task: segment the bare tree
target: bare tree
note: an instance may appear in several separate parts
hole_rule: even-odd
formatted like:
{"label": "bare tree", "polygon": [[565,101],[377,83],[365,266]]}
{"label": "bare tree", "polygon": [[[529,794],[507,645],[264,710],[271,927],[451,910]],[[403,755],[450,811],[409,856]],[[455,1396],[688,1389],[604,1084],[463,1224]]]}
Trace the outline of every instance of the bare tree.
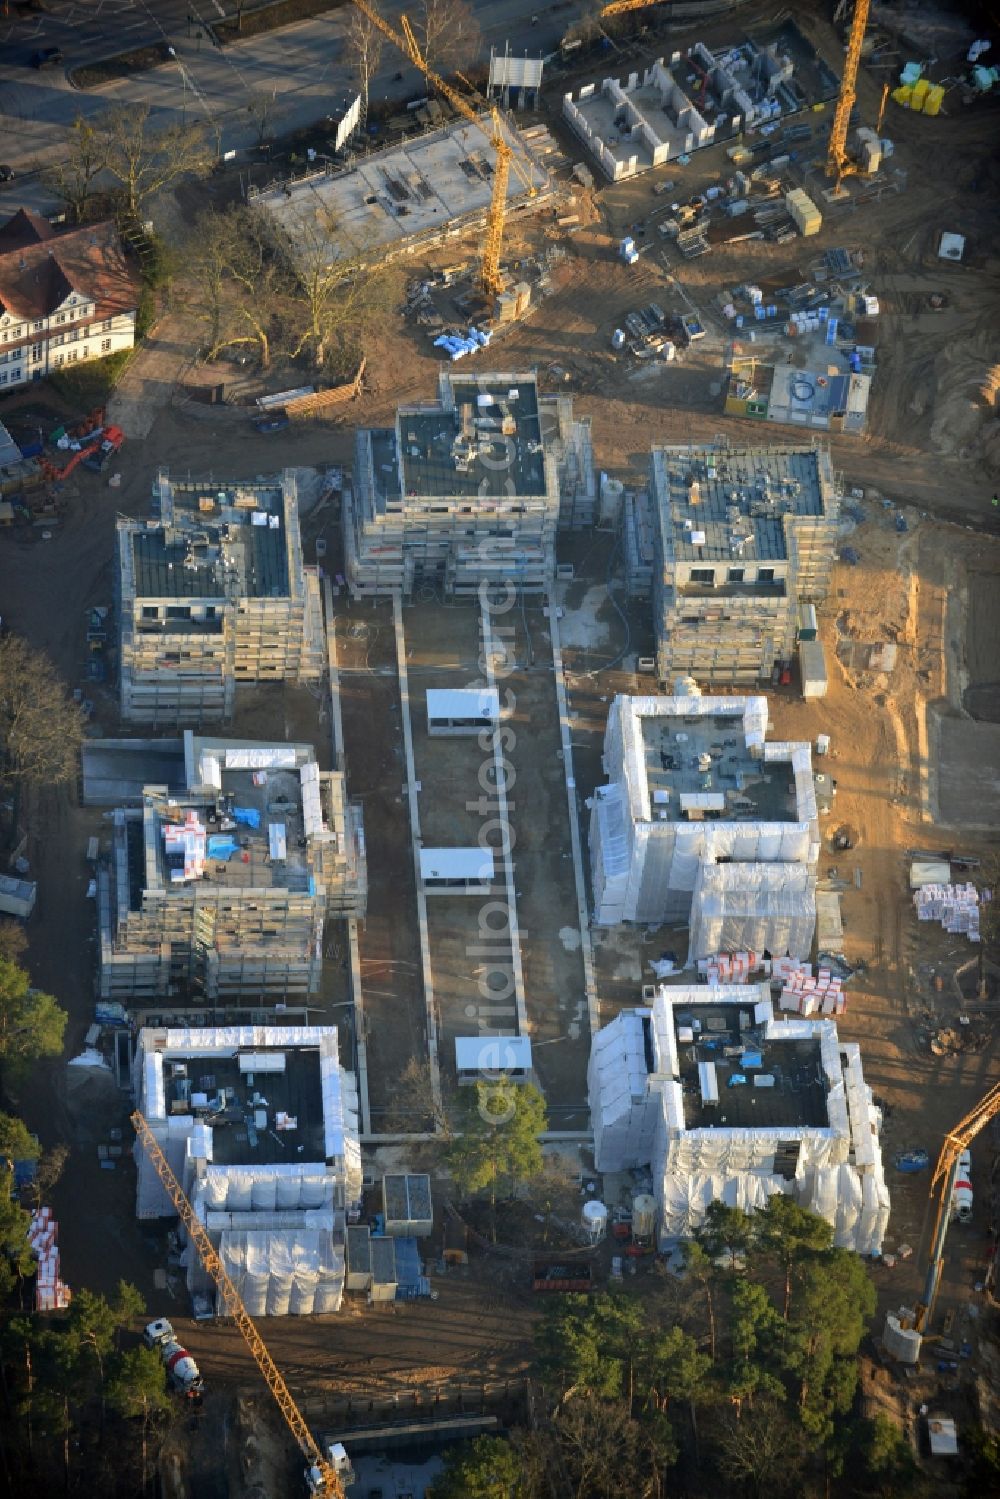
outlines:
{"label": "bare tree", "polygon": [[82,710],[73,700],[48,657],[19,636],[9,635],[0,639],[0,777],[17,791],[24,786],[52,786],[64,784],[75,777],[83,726]]}
{"label": "bare tree", "polygon": [[431,1068],[428,1059],[410,1058],[398,1079],[386,1115],[384,1128],[390,1132],[413,1133],[433,1130],[445,1141],[451,1138],[451,1125],[444,1102],[436,1097],[432,1082]]}
{"label": "bare tree", "polygon": [[469,67],[477,58],[481,41],[479,27],[467,0],[419,0],[413,8],[412,22],[414,31],[427,65],[439,74]]}
{"label": "bare tree", "polygon": [[59,157],[43,174],[43,179],[66,205],[71,218],[80,223],[85,218],[88,205],[93,194],[96,180],[108,164],[108,142],[102,129],[78,115],[71,126]]}
{"label": "bare tree", "polygon": [[203,173],[210,164],[211,156],[202,127],[197,124],[178,123],[158,129],[151,126],[149,106],[123,106],[112,110],[100,120],[99,127],[107,144],[107,167],[119,185],[124,204],[130,214],[138,216],[144,204],[163,189],[190,173]]}
{"label": "bare tree", "polygon": [[262,151],[273,131],[273,127],[280,113],[275,89],[271,93],[261,92],[252,94],[247,105],[247,110],[253,121],[257,132],[256,147],[258,151]]}
{"label": "bare tree", "polygon": [[200,215],[188,245],[188,271],[194,283],[194,295],[190,308],[207,328],[207,348],[204,353],[209,360],[214,359],[225,344],[224,325],[228,304],[227,267],[230,233],[229,218],[210,207]]}
{"label": "bare tree", "polygon": [[339,244],[336,228],[327,218],[322,221],[304,215],[295,225],[290,260],[298,287],[297,308],[298,326],[291,353],[296,358],[307,354],[316,369],[326,369],[331,376],[340,376],[355,367],[372,332],[381,327],[399,300],[399,273],[354,252],[341,256],[337,252],[351,247]]}
{"label": "bare tree", "polygon": [[346,51],[349,62],[359,75],[363,117],[368,113],[370,84],[379,67],[385,44],[383,35],[369,17],[352,7],[346,38]]}
{"label": "bare tree", "polygon": [[192,308],[208,329],[205,357],[212,360],[227,348],[252,344],[257,348],[262,368],[267,368],[271,362],[272,335],[276,322],[287,327],[289,312],[295,287],[273,253],[266,225],[255,211],[238,205],[221,214],[210,209],[199,218],[189,263],[196,290]]}

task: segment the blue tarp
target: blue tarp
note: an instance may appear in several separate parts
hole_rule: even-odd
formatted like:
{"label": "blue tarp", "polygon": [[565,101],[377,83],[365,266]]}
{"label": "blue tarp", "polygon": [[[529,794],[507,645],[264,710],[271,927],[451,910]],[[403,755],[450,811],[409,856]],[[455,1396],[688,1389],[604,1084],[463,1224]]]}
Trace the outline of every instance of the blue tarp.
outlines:
{"label": "blue tarp", "polygon": [[423,1267],[416,1238],[409,1236],[400,1236],[395,1238],[395,1252],[397,1287],[396,1299],[407,1300],[430,1296],[431,1292],[429,1279],[423,1274]]}
{"label": "blue tarp", "polygon": [[233,807],[233,816],[238,823],[247,825],[255,829],[259,828],[261,823],[260,813],[256,809],[250,808]]}
{"label": "blue tarp", "polygon": [[239,844],[230,834],[216,834],[208,836],[207,843],[207,851],[210,858],[220,860],[227,860],[239,850]]}

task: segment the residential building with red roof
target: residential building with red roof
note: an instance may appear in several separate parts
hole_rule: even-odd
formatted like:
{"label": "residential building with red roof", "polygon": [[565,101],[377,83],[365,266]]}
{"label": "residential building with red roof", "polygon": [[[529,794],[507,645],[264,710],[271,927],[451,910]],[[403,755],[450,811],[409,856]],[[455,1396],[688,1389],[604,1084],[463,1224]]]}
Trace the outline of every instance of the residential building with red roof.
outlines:
{"label": "residential building with red roof", "polygon": [[133,347],[139,294],[139,279],[126,258],[115,223],[109,221],[61,231],[37,214],[20,209],[0,227],[0,392],[38,380],[65,366]]}

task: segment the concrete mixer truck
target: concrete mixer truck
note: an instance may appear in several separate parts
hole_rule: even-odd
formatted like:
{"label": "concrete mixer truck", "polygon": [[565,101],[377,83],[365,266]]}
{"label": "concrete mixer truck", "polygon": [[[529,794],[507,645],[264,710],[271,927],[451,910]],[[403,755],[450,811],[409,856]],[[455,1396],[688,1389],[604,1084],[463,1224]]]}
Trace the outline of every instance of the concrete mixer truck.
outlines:
{"label": "concrete mixer truck", "polygon": [[188,1399],[199,1399],[203,1392],[203,1381],[194,1358],[178,1341],[171,1323],[166,1319],[157,1319],[146,1326],[143,1335],[143,1343],[148,1348],[158,1350],[166,1372],[169,1386]]}

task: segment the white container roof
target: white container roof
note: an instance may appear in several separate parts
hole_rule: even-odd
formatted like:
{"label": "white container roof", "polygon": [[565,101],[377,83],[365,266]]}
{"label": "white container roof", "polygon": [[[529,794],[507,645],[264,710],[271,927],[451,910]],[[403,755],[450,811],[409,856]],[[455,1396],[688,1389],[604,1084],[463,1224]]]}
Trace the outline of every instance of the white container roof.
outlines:
{"label": "white container roof", "polygon": [[426,693],[428,718],[433,720],[444,719],[460,719],[481,720],[485,723],[495,722],[499,717],[499,694],[497,688],[484,687],[464,689],[428,689]]}
{"label": "white container roof", "polygon": [[491,850],[476,846],[461,848],[424,848],[420,850],[420,871],[422,880],[465,880],[491,884],[494,877],[494,856]]}
{"label": "white container roof", "polygon": [[530,1071],[532,1062],[530,1037],[524,1036],[511,1036],[482,1035],[473,1037],[458,1037],[455,1041],[456,1068],[460,1072]]}

